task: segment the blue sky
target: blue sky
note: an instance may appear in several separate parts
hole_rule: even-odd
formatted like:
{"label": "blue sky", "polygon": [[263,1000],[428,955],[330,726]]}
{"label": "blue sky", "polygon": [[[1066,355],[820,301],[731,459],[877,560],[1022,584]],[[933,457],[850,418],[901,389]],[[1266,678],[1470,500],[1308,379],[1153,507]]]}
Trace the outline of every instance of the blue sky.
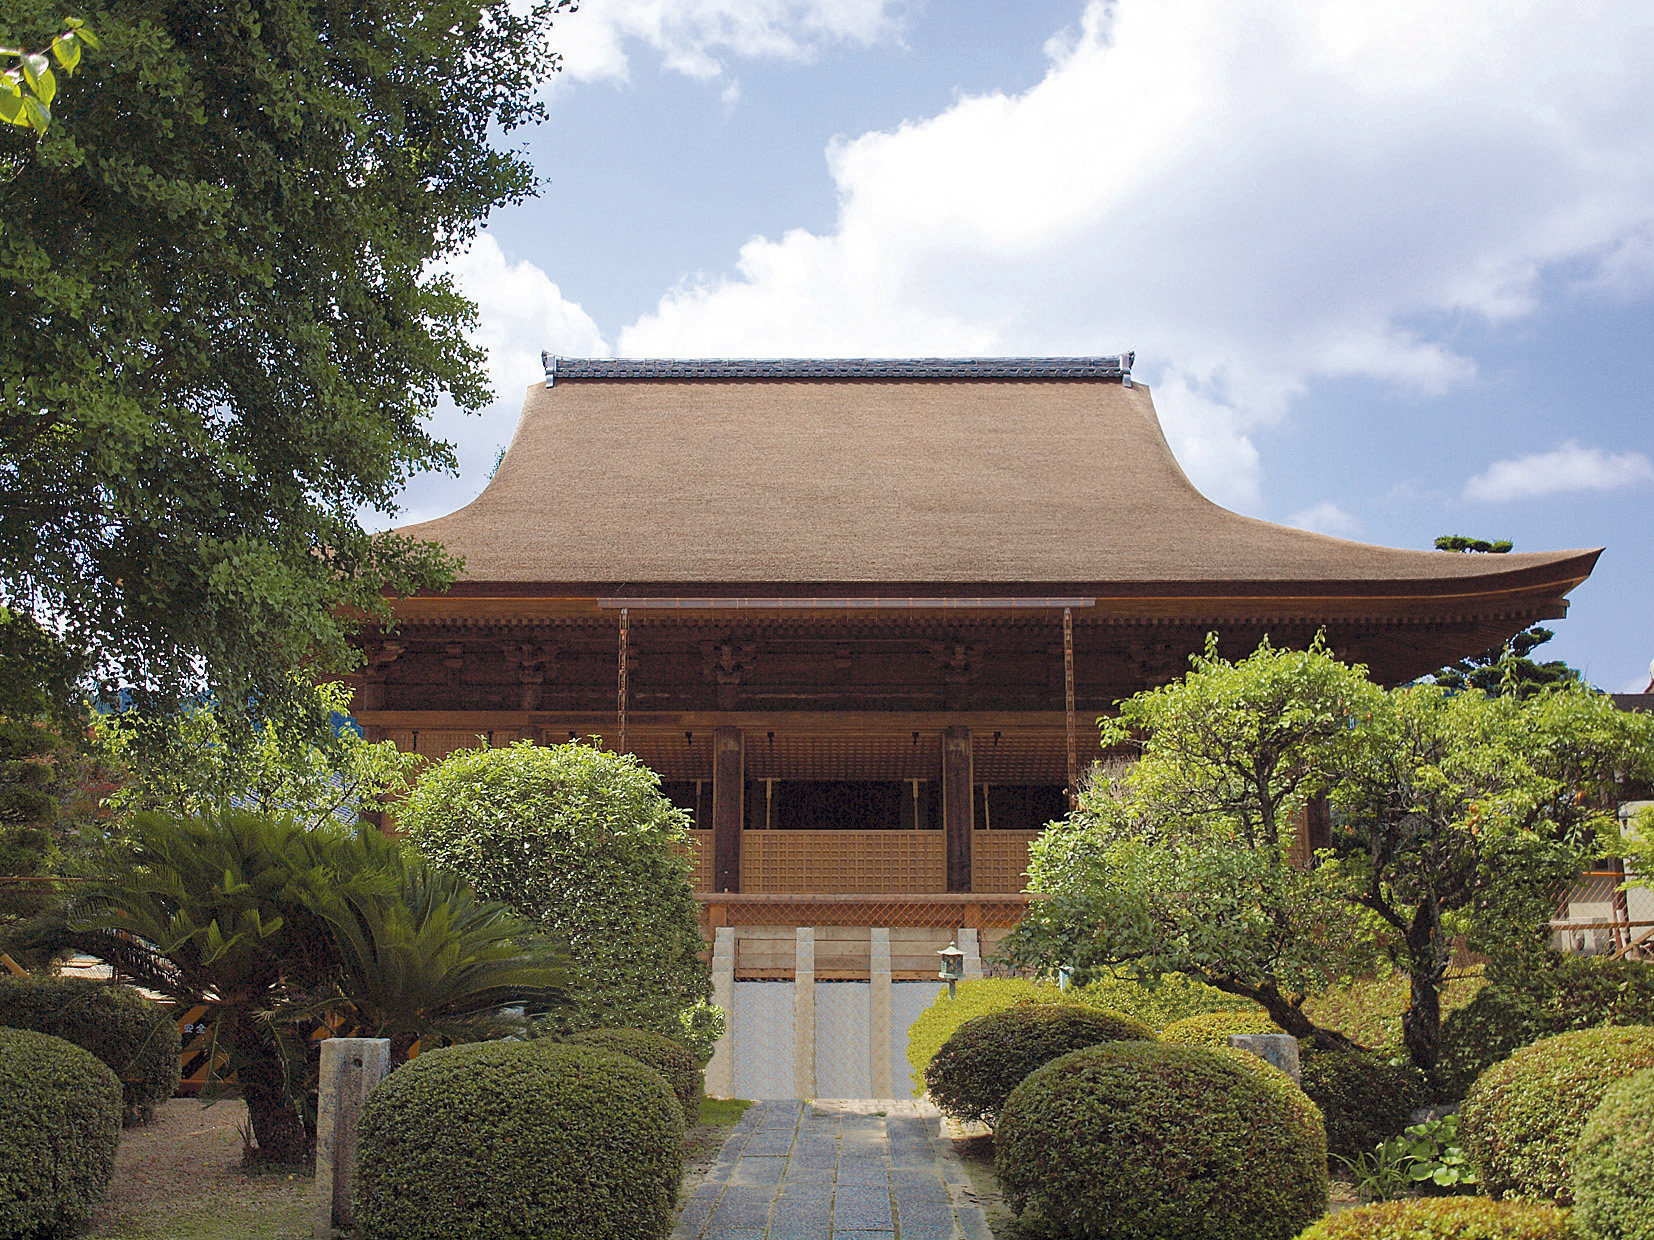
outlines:
{"label": "blue sky", "polygon": [[1608,547],[1546,654],[1569,659],[1605,689],[1641,690],[1654,646],[1654,15],[1645,1],[1577,0],[1364,0],[587,0],[555,29],[566,70],[548,89],[549,122],[510,140],[530,153],[546,184],[538,199],[501,213],[451,272],[478,304],[499,400],[478,419],[439,410],[437,431],[460,446],[461,476],[417,478],[405,498],[415,519],[453,510],[481,489],[545,349],[576,356],[821,356],[1111,353],[1134,348],[1179,461],[1208,496],[1244,513],[1374,543],[1426,547],[1441,532],[1513,539],[1521,549]]}

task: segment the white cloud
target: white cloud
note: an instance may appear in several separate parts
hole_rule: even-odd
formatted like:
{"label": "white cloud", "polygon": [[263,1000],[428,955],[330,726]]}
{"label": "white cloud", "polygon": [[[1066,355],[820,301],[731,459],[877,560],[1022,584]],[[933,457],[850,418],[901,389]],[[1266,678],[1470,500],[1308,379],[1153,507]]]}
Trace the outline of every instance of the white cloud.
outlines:
{"label": "white cloud", "polygon": [[478,324],[470,339],[488,353],[488,372],[496,400],[475,416],[465,416],[445,397],[434,413],[432,434],[455,443],[465,481],[426,476],[409,492],[410,510],[395,520],[400,524],[442,515],[469,501],[486,483],[496,452],[508,443],[522,407],[524,391],[543,374],[540,352],[587,357],[609,356],[610,349],[594,321],[578,303],[566,299],[544,271],[529,261],[510,262],[493,236],[484,231],[467,250],[433,266],[434,271],[450,274],[460,292],[478,304]]}
{"label": "white cloud", "polygon": [[1262,475],[1250,433],[1277,420],[1316,378],[1375,377],[1419,391],[1441,391],[1472,377],[1472,364],[1420,325],[1469,314],[1500,320],[1532,310],[1540,277],[1563,264],[1591,279],[1654,284],[1654,264],[1643,260],[1654,223],[1654,147],[1645,134],[1654,70],[1654,31],[1643,0],[1407,0],[1377,7],[1366,0],[1093,0],[1076,36],[1052,40],[1046,78],[1022,94],[964,96],[939,116],[834,144],[828,155],[841,200],[835,230],[749,240],[729,275],[676,288],[618,338],[624,355],[714,355],[1112,352],[1135,346],[1179,456],[1198,485],[1235,503],[1256,504]]}
{"label": "white cloud", "polygon": [[1498,461],[1466,483],[1463,492],[1465,499],[1486,502],[1498,502],[1539,497],[1560,492],[1609,490],[1654,481],[1654,465],[1644,453],[1634,451],[1612,454],[1569,441],[1553,451]]}
{"label": "white cloud", "polygon": [[659,53],[667,69],[696,78],[717,78],[723,74],[725,57],[808,61],[830,44],[869,44],[897,33],[905,0],[586,0],[578,12],[558,19],[554,41],[564,57],[564,74],[578,82],[629,77],[628,44],[642,43]]}
{"label": "white cloud", "polygon": [[1289,517],[1287,523],[1295,527],[1335,536],[1347,536],[1356,532],[1359,524],[1354,517],[1344,511],[1333,501],[1321,501]]}

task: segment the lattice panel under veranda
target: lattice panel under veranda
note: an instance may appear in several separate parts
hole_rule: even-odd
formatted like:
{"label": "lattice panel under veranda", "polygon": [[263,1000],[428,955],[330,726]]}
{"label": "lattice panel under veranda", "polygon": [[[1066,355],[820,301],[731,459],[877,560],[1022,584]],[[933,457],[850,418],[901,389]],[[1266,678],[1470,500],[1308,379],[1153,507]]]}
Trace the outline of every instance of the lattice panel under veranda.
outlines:
{"label": "lattice panel under veranda", "polygon": [[925,893],[946,890],[945,838],[941,832],[887,831],[743,831],[741,847],[741,883],[742,891],[780,893]]}

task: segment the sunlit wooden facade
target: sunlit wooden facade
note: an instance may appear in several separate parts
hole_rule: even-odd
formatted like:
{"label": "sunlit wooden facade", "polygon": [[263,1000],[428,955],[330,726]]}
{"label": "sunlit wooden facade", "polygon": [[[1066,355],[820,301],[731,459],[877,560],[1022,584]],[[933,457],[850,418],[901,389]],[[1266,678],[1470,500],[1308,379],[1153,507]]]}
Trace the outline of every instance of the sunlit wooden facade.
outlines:
{"label": "sunlit wooden facade", "polygon": [[643,362],[548,359],[547,383],[530,388],[516,435],[488,489],[464,510],[403,532],[443,543],[466,562],[452,591],[397,601],[398,630],[368,636],[354,713],[369,732],[434,757],[466,744],[596,737],[640,755],[696,820],[699,886],[714,905],[718,896],[969,896],[1020,892],[1028,840],[1061,808],[1076,771],[1097,756],[1094,720],[1119,698],[1178,675],[1212,630],[1229,654],[1326,635],[1332,648],[1388,684],[1407,680],[1566,611],[1566,594],[1591,571],[1596,551],[1477,556],[1371,547],[1245,518],[1211,504],[1186,480],[1163,439],[1147,388],[1130,380],[1128,357],[949,361]]}

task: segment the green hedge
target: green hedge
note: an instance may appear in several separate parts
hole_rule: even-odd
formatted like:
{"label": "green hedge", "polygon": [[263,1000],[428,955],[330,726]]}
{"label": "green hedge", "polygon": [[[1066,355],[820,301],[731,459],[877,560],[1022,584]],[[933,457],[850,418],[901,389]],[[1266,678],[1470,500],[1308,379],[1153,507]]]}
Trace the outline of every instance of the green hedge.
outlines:
{"label": "green hedge", "polygon": [[1505,1059],[1517,1049],[1558,1033],[1605,1026],[1654,1025],[1654,964],[1601,957],[1556,954],[1547,958],[1545,966],[1495,986],[1487,986],[1463,1009],[1449,1013],[1443,1020],[1441,1056],[1435,1074],[1437,1096],[1444,1099],[1462,1098],[1483,1070]]}
{"label": "green hedge", "polygon": [[45,1240],[73,1235],[97,1206],[112,1175],[120,1137],[123,1106],[121,1084],[110,1069],[90,1053],[62,1039],[34,1031],[0,1028],[0,1240]]}
{"label": "green hedge", "polygon": [[698,1057],[690,1049],[659,1034],[635,1029],[595,1029],[572,1035],[565,1042],[592,1046],[630,1056],[659,1073],[680,1101],[686,1126],[698,1122],[700,1101],[704,1091],[704,1074]]}
{"label": "green hedge", "polygon": [[626,1055],[589,1046],[539,1041],[466,1044],[427,1052],[396,1070],[370,1093],[362,1114],[353,1198],[357,1240],[448,1240],[506,1237],[519,1240],[649,1240],[669,1233],[682,1166],[684,1127],[681,1105],[658,1073]]}
{"label": "green hedge", "polygon": [[180,1077],[180,1036],[175,1022],[164,1007],[150,1001],[131,988],[113,983],[71,978],[0,978],[0,1026],[33,1030],[62,1038],[94,1054],[122,1080],[125,1122],[149,1122],[156,1107],[176,1092]]}
{"label": "green hedge", "polygon": [[1295,1081],[1283,1071],[1251,1052],[1226,1046],[1211,1048],[1207,1051],[1234,1063],[1250,1074],[1284,1105],[1289,1115],[1295,1142],[1326,1165],[1327,1160],[1327,1139],[1324,1118],[1320,1109]]}
{"label": "green hedge", "polygon": [[1330,1155],[1353,1161],[1372,1151],[1377,1144],[1400,1134],[1408,1124],[1412,1113],[1429,1099],[1427,1078],[1399,1054],[1362,1050],[1348,1051],[1322,1048],[1310,1039],[1300,1044],[1302,1088],[1323,1112]]}
{"label": "green hedge", "polygon": [[1026,1003],[969,1020],[958,1028],[928,1065],[925,1076],[928,1092],[940,1110],[957,1119],[993,1124],[1007,1097],[1030,1072],[1061,1055],[1101,1043],[1128,1040],[1152,1040],[1153,1034],[1145,1024],[1120,1015],[1069,1004]]}
{"label": "green hedge", "polygon": [[1279,1034],[1284,1032],[1261,1010],[1231,1010],[1194,1016],[1169,1024],[1159,1035],[1161,1040],[1170,1044],[1217,1049],[1228,1047],[1227,1037],[1232,1034],[1253,1035]]}
{"label": "green hedge", "polygon": [[996,1134],[996,1173],[1009,1204],[1030,1224],[1049,1233],[1112,1240],[1287,1240],[1325,1210],[1327,1190],[1325,1151],[1306,1141],[1281,1093],[1227,1055],[1154,1042],[1114,1042],[1070,1053],[1032,1072],[1006,1102]]}
{"label": "green hedge", "polygon": [[1572,1217],[1582,1240],[1654,1240],[1654,1069],[1648,1069],[1610,1085],[1601,1102],[1590,1114],[1574,1149],[1572,1189],[1576,1204]]}
{"label": "green hedge", "polygon": [[1568,1212],[1548,1204],[1525,1202],[1496,1202],[1483,1198],[1456,1197],[1393,1201],[1363,1206],[1324,1218],[1303,1232],[1298,1240],[1574,1240]]}
{"label": "green hedge", "polygon": [[1639,1026],[1582,1030],[1554,1036],[1517,1050],[1510,1058],[1485,1070],[1470,1090],[1460,1110],[1463,1145],[1489,1196],[1512,1194],[1569,1204],[1573,1147],[1588,1119],[1611,1084],[1654,1065],[1654,1028]]}
{"label": "green hedge", "polygon": [[1126,977],[1101,977],[1084,986],[1061,991],[1055,984],[1016,978],[983,978],[959,983],[956,998],[943,991],[909,1028],[908,1055],[914,1091],[922,1093],[925,1088],[925,1071],[934,1056],[955,1030],[968,1020],[1026,1002],[1077,1004],[1130,1017],[1157,1031],[1178,1020],[1202,1013],[1234,1009],[1239,1001],[1236,997],[1178,975],[1168,975],[1154,988]]}

